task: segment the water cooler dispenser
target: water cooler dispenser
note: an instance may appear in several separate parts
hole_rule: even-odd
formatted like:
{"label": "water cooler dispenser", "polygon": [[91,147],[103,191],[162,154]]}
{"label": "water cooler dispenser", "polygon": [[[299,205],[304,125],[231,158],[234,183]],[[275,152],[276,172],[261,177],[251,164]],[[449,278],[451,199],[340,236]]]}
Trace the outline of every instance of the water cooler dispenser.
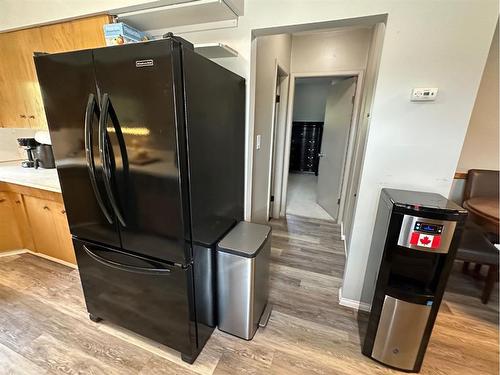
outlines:
{"label": "water cooler dispenser", "polygon": [[377,276],[370,316],[362,352],[373,359],[391,367],[412,372],[419,372],[454,259],[462,228],[468,212],[452,202],[437,194],[389,189],[383,189],[381,195],[372,241],[371,254],[382,254]]}

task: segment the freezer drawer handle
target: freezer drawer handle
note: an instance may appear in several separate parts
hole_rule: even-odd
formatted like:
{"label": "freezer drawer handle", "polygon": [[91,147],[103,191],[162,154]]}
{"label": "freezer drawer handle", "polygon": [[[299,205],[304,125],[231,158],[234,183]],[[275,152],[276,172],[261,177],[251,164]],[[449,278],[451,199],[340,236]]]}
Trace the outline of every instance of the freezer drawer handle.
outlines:
{"label": "freezer drawer handle", "polygon": [[167,268],[151,268],[134,266],[122,264],[117,262],[106,259],[96,254],[90,250],[87,246],[83,245],[84,250],[91,258],[100,263],[106,266],[120,270],[130,272],[145,274],[161,274],[163,275],[168,274],[172,271]]}
{"label": "freezer drawer handle", "polygon": [[109,137],[106,126],[108,119],[108,115],[111,119],[118,139],[122,159],[124,176],[128,176],[128,160],[123,135],[120,128],[116,114],[113,108],[108,94],[104,92],[101,105],[102,111],[102,115],[99,120],[99,149],[103,165],[105,187],[112,207],[114,212],[122,226],[126,228],[126,222],[115,197],[113,191],[111,184],[111,176],[115,173],[111,169],[110,160],[110,155],[108,147],[110,147]]}
{"label": "freezer drawer handle", "polygon": [[84,127],[85,135],[85,148],[86,162],[90,178],[92,188],[99,207],[109,223],[113,225],[113,220],[102,199],[97,183],[95,175],[95,167],[93,154],[92,137],[92,123],[94,112],[99,117],[100,113],[95,98],[94,94],[90,93],[89,95],[85,113]]}

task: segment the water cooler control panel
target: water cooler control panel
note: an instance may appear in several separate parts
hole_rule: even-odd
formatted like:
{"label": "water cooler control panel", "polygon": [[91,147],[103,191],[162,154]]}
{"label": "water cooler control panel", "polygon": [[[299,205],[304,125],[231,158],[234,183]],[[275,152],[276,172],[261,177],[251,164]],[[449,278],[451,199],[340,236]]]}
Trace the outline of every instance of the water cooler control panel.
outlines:
{"label": "water cooler control panel", "polygon": [[456,222],[452,221],[446,221],[430,219],[408,215],[404,215],[402,224],[398,240],[398,245],[416,250],[440,253],[447,253],[455,230]]}

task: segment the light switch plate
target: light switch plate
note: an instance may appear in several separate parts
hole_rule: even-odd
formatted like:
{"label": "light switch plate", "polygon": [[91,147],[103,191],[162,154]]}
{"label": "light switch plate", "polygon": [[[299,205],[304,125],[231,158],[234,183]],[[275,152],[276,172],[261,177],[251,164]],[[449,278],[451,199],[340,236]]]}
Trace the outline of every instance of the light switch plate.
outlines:
{"label": "light switch plate", "polygon": [[261,136],[260,134],[256,136],[256,148],[258,151],[261,147]]}
{"label": "light switch plate", "polygon": [[411,101],[432,101],[436,100],[437,95],[438,91],[438,88],[415,88],[412,90],[411,97]]}

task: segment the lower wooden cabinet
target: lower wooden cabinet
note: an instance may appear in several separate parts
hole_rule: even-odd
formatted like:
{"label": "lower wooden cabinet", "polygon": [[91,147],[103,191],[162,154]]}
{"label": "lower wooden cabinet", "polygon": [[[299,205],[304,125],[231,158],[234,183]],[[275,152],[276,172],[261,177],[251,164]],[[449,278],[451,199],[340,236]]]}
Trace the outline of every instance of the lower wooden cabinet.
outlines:
{"label": "lower wooden cabinet", "polygon": [[72,244],[70,232],[68,227],[64,205],[61,203],[30,196],[24,196],[25,206],[29,221],[36,251],[52,257],[72,263],[76,263],[74,251]]}
{"label": "lower wooden cabinet", "polygon": [[30,226],[24,205],[23,195],[13,192],[9,192],[8,194],[11,200],[13,208],[15,219],[17,226],[18,232],[20,236],[22,245],[21,248],[34,249],[34,245]]}
{"label": "lower wooden cabinet", "polygon": [[0,183],[0,252],[21,249],[28,249],[69,263],[76,264],[76,260],[66,214],[61,194],[13,184]]}
{"label": "lower wooden cabinet", "polygon": [[14,203],[9,192],[0,192],[0,217],[2,218],[0,221],[0,250],[10,250],[23,248],[23,245],[15,210]]}

